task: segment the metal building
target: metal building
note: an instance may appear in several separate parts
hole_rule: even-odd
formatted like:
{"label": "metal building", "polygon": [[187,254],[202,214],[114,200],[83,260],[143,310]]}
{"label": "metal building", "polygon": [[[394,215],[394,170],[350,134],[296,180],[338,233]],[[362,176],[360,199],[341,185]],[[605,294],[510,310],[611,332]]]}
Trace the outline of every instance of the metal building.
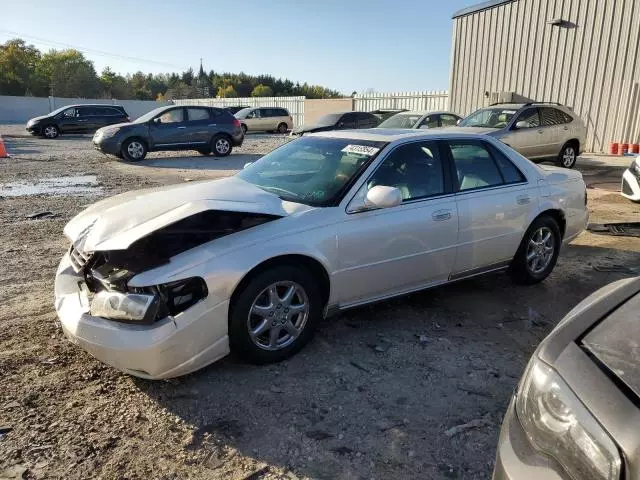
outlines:
{"label": "metal building", "polygon": [[454,13],[450,91],[450,110],[466,115],[477,108],[499,101],[526,99],[559,102],[570,107],[584,119],[588,129],[586,151],[605,152],[610,142],[640,143],[640,0],[492,0]]}

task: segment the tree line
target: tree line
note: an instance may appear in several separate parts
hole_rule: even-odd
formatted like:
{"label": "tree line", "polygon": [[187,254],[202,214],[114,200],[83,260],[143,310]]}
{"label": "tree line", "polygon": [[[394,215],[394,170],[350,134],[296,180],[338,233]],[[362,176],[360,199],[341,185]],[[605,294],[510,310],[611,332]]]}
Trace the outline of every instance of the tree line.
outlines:
{"label": "tree line", "polygon": [[156,100],[211,97],[233,97],[304,96],[308,98],[337,98],[343,96],[337,91],[316,85],[295,83],[287,79],[276,78],[270,75],[250,75],[243,73],[219,73],[212,70],[206,73],[201,64],[197,75],[192,68],[180,73],[151,74],[140,71],[122,76],[107,67],[98,75],[92,61],[86,59],[82,53],[73,49],[53,50],[43,53],[32,45],[28,45],[21,39],[12,39],[0,45],[0,95],[29,96],[47,96],[89,98]]}

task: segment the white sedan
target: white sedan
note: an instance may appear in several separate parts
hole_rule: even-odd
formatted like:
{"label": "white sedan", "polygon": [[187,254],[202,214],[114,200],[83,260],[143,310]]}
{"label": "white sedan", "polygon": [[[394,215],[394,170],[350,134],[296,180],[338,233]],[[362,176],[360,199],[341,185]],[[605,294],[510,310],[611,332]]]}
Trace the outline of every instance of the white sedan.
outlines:
{"label": "white sedan", "polygon": [[533,164],[501,142],[479,134],[377,129],[317,133],[289,142],[229,178],[126,193],[95,203],[70,221],[64,231],[73,244],[60,263],[55,284],[55,306],[65,335],[97,358],[129,374],[151,379],[169,378],[192,372],[234,351],[256,363],[280,361],[301,349],[311,338],[318,320],[337,311],[489,272],[508,268],[516,282],[537,283],[551,274],[562,246],[584,230],[588,217],[585,185],[579,172]]}

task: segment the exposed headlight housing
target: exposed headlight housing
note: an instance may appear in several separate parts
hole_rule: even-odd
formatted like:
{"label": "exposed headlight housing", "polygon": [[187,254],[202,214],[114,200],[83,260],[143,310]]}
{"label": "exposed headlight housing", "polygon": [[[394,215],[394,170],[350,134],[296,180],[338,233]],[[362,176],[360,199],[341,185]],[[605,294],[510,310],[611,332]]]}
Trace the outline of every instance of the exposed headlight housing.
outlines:
{"label": "exposed headlight housing", "polygon": [[621,458],[616,445],[607,433],[554,370],[534,356],[528,366],[517,394],[516,403],[517,416],[531,443],[539,451],[556,459],[573,479],[619,480],[621,469]]}
{"label": "exposed headlight housing", "polygon": [[150,323],[155,320],[159,305],[158,297],[154,295],[146,294],[123,293],[115,291],[104,290],[97,293],[94,297],[91,303],[91,315],[115,320],[145,323]]}

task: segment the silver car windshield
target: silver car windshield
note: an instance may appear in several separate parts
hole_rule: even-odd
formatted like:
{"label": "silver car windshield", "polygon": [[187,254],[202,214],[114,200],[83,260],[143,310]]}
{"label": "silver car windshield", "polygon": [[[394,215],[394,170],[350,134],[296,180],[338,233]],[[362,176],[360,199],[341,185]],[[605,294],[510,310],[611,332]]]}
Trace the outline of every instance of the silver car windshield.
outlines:
{"label": "silver car windshield", "polygon": [[506,127],[517,112],[517,109],[493,108],[487,108],[476,111],[462,120],[458,125],[460,127],[474,127],[495,128],[497,129]]}
{"label": "silver car windshield", "polygon": [[362,172],[386,144],[385,142],[348,139],[313,137],[304,137],[288,143],[268,154],[238,173],[238,177],[280,197],[284,200],[315,206],[331,206]]}
{"label": "silver car windshield", "polygon": [[389,118],[378,125],[379,128],[414,128],[423,115],[421,114],[399,113]]}

